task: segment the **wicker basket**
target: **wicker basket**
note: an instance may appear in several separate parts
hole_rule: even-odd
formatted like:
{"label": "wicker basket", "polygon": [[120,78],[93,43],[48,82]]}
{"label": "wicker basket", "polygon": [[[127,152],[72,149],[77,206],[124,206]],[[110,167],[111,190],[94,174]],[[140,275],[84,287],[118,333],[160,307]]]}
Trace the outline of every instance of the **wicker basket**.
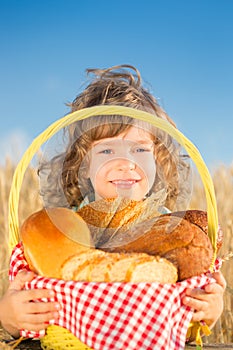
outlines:
{"label": "wicker basket", "polygon": [[[218,224],[217,209],[214,188],[210,174],[197,148],[178,130],[165,120],[143,111],[121,106],[97,106],[74,112],[58,120],[51,125],[35,139],[26,151],[18,165],[15,171],[12,183],[9,199],[9,247],[11,252],[19,241],[19,228],[18,211],[20,190],[25,172],[35,154],[46,141],[61,129],[76,121],[94,116],[103,115],[123,115],[135,118],[140,120],[145,121],[166,132],[170,135],[186,150],[196,167],[200,175],[205,190],[208,218],[208,234],[214,250],[214,255],[210,270],[213,269],[217,250],[216,245]],[[91,349],[81,342],[71,333],[62,327],[58,326],[49,326],[47,330],[47,334],[42,338],[41,342],[43,349],[68,349],[72,348],[79,349]]]}

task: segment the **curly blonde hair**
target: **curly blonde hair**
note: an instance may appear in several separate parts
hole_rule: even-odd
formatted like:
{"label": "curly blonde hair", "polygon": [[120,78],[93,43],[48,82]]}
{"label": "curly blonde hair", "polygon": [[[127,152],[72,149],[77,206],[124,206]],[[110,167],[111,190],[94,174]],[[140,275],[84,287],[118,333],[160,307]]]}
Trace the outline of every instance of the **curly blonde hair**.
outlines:
{"label": "curly blonde hair", "polygon": [[[147,128],[151,134],[155,146],[155,150],[157,170],[155,181],[149,193],[157,191],[166,187],[167,194],[165,204],[170,210],[178,209],[177,204],[177,198],[185,198],[187,195],[187,189],[182,188],[181,184],[186,180],[180,178],[182,173],[186,179],[189,168],[180,153],[180,148],[169,135],[162,131],[157,129],[148,123],[144,123],[130,117],[115,115],[100,115],[102,116],[88,118],[74,123],[67,127],[66,132],[68,136],[68,145],[65,152],[56,156],[49,162],[42,162],[40,168],[40,172],[47,171],[46,181],[44,181],[41,192],[46,206],[54,206],[79,207],[85,197],[90,201],[94,200],[94,190],[89,179],[86,176],[88,164],[84,160],[94,141],[110,137],[117,136],[125,132],[136,123],[144,129]],[[167,120],[175,127],[174,123],[159,105],[153,95],[146,89],[142,85],[140,73],[136,68],[130,65],[122,65],[104,69],[87,69],[87,74],[95,76],[86,88],[76,97],[72,103],[68,104],[72,112],[85,108],[100,105],[121,105],[145,111]]]}

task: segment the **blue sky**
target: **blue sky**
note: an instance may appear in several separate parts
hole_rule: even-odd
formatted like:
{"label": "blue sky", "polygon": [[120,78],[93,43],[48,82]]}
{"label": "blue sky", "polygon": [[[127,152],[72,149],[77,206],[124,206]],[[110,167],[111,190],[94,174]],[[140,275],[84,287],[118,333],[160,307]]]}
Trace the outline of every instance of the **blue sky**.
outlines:
{"label": "blue sky", "polygon": [[86,78],[85,68],[104,67],[125,63],[135,65],[140,71],[145,84],[158,99],[161,105],[175,121],[178,127],[199,149],[209,168],[219,164],[232,164],[233,156],[233,0],[172,0],[118,1],[38,0],[0,0],[0,106],[1,126],[0,130],[1,164],[7,153],[17,160],[33,139],[53,122],[68,112],[66,103],[72,100],[80,90]]}

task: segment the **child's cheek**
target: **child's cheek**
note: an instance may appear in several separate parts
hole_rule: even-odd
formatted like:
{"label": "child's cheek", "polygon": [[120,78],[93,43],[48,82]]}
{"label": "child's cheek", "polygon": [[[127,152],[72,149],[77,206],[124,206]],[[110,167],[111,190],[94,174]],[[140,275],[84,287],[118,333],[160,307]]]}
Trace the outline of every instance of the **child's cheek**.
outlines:
{"label": "child's cheek", "polygon": [[154,157],[155,156],[151,153],[142,153],[141,155],[136,157],[135,162],[139,170],[140,169],[142,171],[144,178],[146,178],[149,185],[152,186],[154,182],[156,174],[156,165]]}

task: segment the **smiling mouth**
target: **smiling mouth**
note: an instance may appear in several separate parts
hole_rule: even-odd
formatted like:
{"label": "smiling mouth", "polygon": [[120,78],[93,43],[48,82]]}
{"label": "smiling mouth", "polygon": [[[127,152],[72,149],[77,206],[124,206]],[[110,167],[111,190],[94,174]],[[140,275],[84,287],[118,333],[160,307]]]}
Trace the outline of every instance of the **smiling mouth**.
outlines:
{"label": "smiling mouth", "polygon": [[128,179],[130,180],[116,180],[110,181],[112,184],[119,188],[124,188],[126,189],[131,188],[131,187],[139,182],[139,180],[134,180]]}

